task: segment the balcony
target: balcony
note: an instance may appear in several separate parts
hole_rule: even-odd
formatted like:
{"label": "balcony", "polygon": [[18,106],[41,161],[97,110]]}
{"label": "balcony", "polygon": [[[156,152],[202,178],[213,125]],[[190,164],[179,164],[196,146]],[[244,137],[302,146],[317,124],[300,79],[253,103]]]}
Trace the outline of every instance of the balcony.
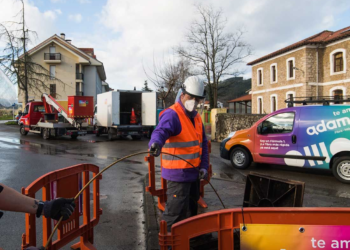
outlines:
{"label": "balcony", "polygon": [[84,95],[83,92],[76,91],[76,96],[83,96]]}
{"label": "balcony", "polygon": [[61,63],[61,54],[59,53],[44,53],[44,62],[52,64],[57,64]]}
{"label": "balcony", "polygon": [[82,73],[76,73],[76,78],[77,82],[82,82],[84,79],[84,74]]}

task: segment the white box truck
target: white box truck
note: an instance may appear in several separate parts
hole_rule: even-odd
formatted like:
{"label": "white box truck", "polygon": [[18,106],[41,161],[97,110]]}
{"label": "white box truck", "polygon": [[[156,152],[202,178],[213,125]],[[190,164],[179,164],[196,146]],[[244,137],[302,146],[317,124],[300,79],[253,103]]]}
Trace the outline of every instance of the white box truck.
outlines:
{"label": "white box truck", "polygon": [[[102,93],[97,95],[97,104],[95,107],[94,123],[97,137],[102,134],[108,134],[108,139],[111,140],[117,136],[120,137],[125,137],[129,135],[135,140],[141,139],[144,133],[149,134],[156,125],[157,103],[157,92],[149,92],[130,90],[118,90]],[[136,117],[136,123],[132,124],[131,123],[132,108],[133,109]]]}

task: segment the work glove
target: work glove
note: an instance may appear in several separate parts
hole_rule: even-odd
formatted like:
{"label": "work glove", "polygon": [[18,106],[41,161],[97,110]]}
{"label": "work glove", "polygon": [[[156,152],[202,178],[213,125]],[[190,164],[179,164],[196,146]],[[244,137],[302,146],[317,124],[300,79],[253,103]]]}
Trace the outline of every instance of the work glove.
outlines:
{"label": "work glove", "polygon": [[74,210],[75,206],[74,199],[57,198],[53,200],[44,202],[44,208],[43,206],[44,216],[47,218],[51,218],[58,221],[61,217],[62,215],[63,217],[63,221],[68,219],[70,217]]}
{"label": "work glove", "polygon": [[154,142],[151,146],[150,151],[151,151],[153,156],[158,157],[160,155],[161,151],[160,145],[158,143]]}
{"label": "work glove", "polygon": [[38,247],[31,246],[25,249],[26,250],[44,250],[44,247],[43,246],[38,248]]}
{"label": "work glove", "polygon": [[208,172],[207,171],[205,168],[203,168],[199,170],[199,179],[207,179]]}

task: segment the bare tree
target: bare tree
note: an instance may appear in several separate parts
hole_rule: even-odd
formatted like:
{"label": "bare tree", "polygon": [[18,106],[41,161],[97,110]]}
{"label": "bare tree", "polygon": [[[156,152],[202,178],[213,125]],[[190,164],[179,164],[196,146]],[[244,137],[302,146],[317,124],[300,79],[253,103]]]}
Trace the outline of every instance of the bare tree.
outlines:
{"label": "bare tree", "polygon": [[28,47],[32,40],[33,39],[37,38],[37,32],[28,29],[26,25],[24,0],[20,0],[22,7],[20,11],[16,16],[20,21],[10,21],[0,24],[0,39],[7,44],[6,45],[0,57],[0,67],[13,84],[17,84],[20,91],[23,91],[26,104],[28,101],[29,91],[37,91],[42,94],[45,90],[49,90],[48,82],[54,83],[58,82],[64,84],[62,81],[52,76],[48,70],[41,65],[34,62],[28,52]]}
{"label": "bare tree", "polygon": [[186,37],[187,46],[180,46],[176,49],[178,54],[188,59],[197,66],[198,71],[197,73],[206,77],[208,91],[210,102],[210,106],[216,108],[217,106],[217,91],[219,82],[222,76],[227,75],[236,75],[239,73],[237,69],[234,69],[234,66],[243,62],[244,58],[248,57],[251,53],[250,45],[243,41],[243,31],[239,30],[234,33],[225,32],[225,29],[227,21],[223,16],[222,10],[215,10],[212,6],[206,7],[200,5],[196,5],[196,8],[199,13],[199,19],[193,22]]}
{"label": "bare tree", "polygon": [[175,100],[178,91],[185,80],[190,74],[190,67],[191,69],[190,61],[182,57],[174,59],[173,58],[163,62],[162,65],[158,65],[153,57],[153,68],[150,73],[147,73],[145,69],[144,70],[146,75],[150,82],[152,82],[156,88],[156,90],[158,93],[158,97],[162,102],[164,108],[169,106],[173,104]]}

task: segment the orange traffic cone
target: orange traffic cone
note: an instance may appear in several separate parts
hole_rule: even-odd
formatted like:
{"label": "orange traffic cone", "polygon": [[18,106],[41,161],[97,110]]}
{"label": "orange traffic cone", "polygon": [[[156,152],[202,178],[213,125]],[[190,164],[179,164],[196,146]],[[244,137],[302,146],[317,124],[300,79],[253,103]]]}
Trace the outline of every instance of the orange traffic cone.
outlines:
{"label": "orange traffic cone", "polygon": [[132,112],[130,120],[130,124],[136,124],[137,122],[136,116],[133,108],[132,107]]}

